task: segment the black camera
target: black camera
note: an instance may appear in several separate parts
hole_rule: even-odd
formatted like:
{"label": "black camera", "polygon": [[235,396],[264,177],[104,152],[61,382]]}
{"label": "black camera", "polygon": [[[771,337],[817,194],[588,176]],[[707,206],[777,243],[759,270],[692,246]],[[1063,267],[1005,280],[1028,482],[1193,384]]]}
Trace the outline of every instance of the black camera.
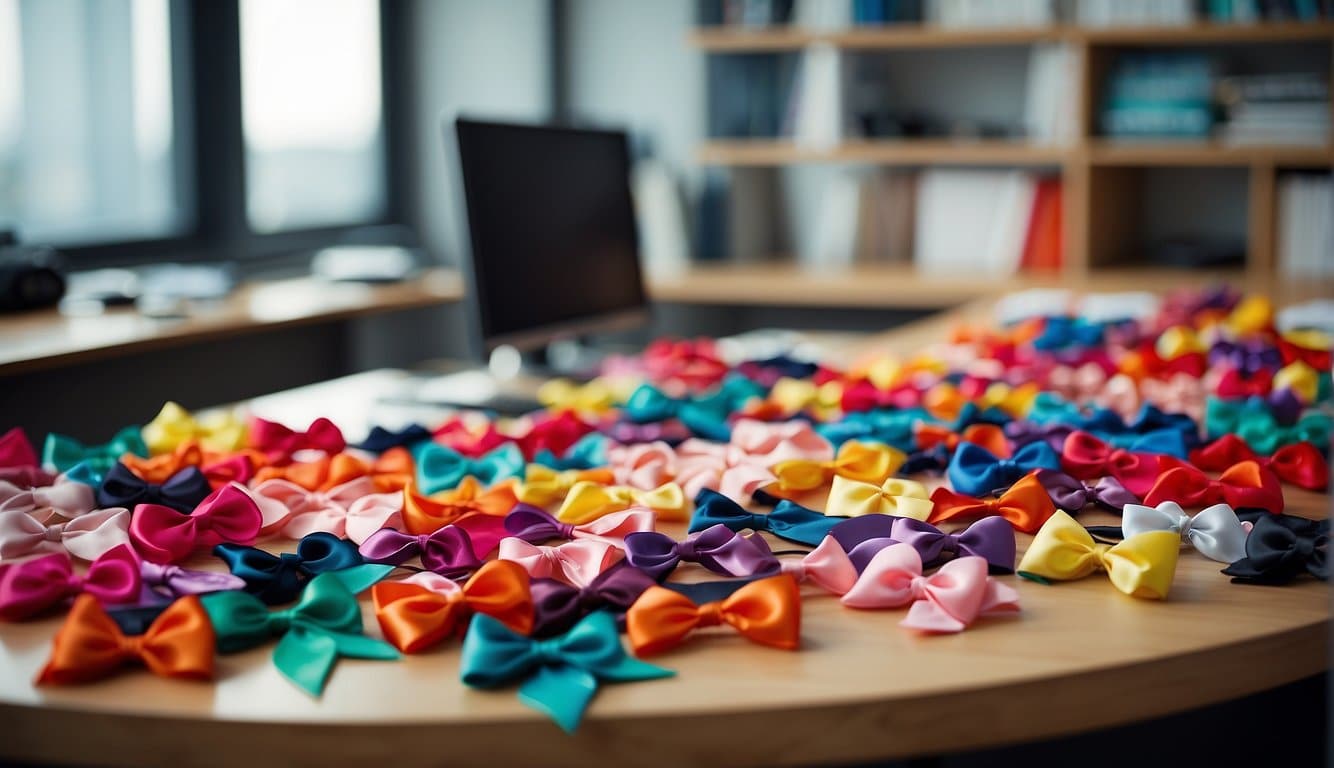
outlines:
{"label": "black camera", "polygon": [[66,281],[63,273],[62,260],[58,251],[51,247],[19,244],[13,231],[0,230],[0,312],[13,312],[54,306],[59,302],[66,290]]}

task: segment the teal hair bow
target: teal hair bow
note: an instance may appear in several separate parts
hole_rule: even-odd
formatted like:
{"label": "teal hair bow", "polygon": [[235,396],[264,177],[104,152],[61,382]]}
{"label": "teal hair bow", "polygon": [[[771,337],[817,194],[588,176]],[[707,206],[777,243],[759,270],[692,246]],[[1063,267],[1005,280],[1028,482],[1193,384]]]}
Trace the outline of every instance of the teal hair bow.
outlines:
{"label": "teal hair bow", "polygon": [[273,637],[280,637],[273,654],[274,664],[282,674],[299,687],[315,696],[320,696],[338,657],[379,660],[397,660],[400,654],[385,641],[364,636],[361,610],[353,594],[336,573],[324,573],[310,580],[297,604],[290,609],[271,611],[255,596],[239,591],[216,592],[200,598],[214,627],[219,652],[228,653],[243,651],[261,645]]}
{"label": "teal hair bow", "polygon": [[673,398],[650,384],[642,384],[630,395],[622,409],[626,419],[636,423],[654,423],[677,417],[695,436],[722,442],[730,441],[731,428],[727,420],[732,413],[739,410],[751,399],[766,397],[767,392],[763,386],[742,376],[730,374],[715,391],[702,396]]}
{"label": "teal hair bow", "polygon": [[1307,410],[1291,425],[1279,424],[1268,404],[1263,399],[1231,400],[1209,398],[1206,403],[1205,426],[1209,439],[1215,439],[1225,434],[1232,433],[1243,439],[1254,451],[1262,455],[1271,455],[1280,448],[1290,444],[1307,441],[1321,448],[1330,444],[1331,416],[1319,410]]}
{"label": "teal hair bow", "polygon": [[541,641],[514,633],[493,617],[480,614],[473,616],[463,644],[461,658],[461,679],[467,685],[479,688],[495,688],[521,681],[518,693],[521,702],[547,715],[566,732],[573,732],[577,727],[600,682],[628,682],[663,678],[675,675],[673,671],[640,661],[628,655],[622,646],[615,622],[609,613],[598,611],[588,615],[563,635]]}
{"label": "teal hair bow", "polygon": [[81,461],[65,471],[64,475],[67,480],[80,483],[91,486],[95,489],[101,485],[104,478],[104,472],[98,472],[88,461]]}
{"label": "teal hair bow", "polygon": [[810,546],[817,546],[835,525],[848,519],[844,517],[828,516],[787,500],[780,501],[771,513],[752,513],[726,496],[713,490],[705,488],[696,493],[694,511],[688,529],[692,534],[720,524],[733,531],[745,530],[766,531],[780,538]]}
{"label": "teal hair bow", "polygon": [[1125,433],[1128,429],[1124,421],[1116,412],[1104,407],[1100,407],[1087,411],[1076,404],[1053,392],[1040,392],[1035,396],[1029,411],[1025,416],[1026,420],[1041,425],[1062,424],[1099,435]]}
{"label": "teal hair bow", "polygon": [[550,449],[542,449],[535,454],[533,462],[557,471],[576,470],[584,470],[603,467],[608,464],[607,452],[608,438],[600,433],[591,433],[581,438],[575,443],[561,456],[556,456]]}
{"label": "teal hair bow", "polygon": [[917,448],[914,426],[920,422],[934,423],[938,422],[925,409],[919,408],[904,409],[882,409],[849,413],[840,421],[820,424],[815,427],[816,431],[837,447],[850,440],[881,443],[909,452]]}
{"label": "teal hair bow", "polygon": [[90,469],[100,476],[109,471],[126,452],[141,457],[148,457],[149,453],[141,435],[140,427],[128,426],[118,431],[106,444],[87,446],[70,437],[54,433],[48,435],[44,444],[43,463],[54,468],[58,472],[63,472],[82,462],[87,462]]}
{"label": "teal hair bow", "polygon": [[417,481],[420,491],[429,494],[458,487],[465,476],[474,476],[484,485],[488,486],[505,479],[524,476],[525,461],[522,451],[515,443],[508,442],[478,458],[470,458],[449,447],[432,442],[421,443],[414,449]]}

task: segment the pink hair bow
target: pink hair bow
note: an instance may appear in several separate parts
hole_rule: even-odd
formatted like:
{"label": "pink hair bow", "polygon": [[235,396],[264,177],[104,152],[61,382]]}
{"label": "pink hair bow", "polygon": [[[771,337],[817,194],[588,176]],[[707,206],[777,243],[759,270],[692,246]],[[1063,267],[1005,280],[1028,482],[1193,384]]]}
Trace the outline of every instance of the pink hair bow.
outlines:
{"label": "pink hair bow", "polygon": [[1096,404],[1111,409],[1127,421],[1133,420],[1139,412],[1142,404],[1140,385],[1132,378],[1124,374],[1118,373],[1107,380],[1101,392],[1091,399]]}
{"label": "pink hair bow", "polygon": [[520,565],[534,578],[554,578],[580,588],[586,587],[604,571],[620,559],[620,551],[607,543],[585,539],[572,541],[553,547],[534,545],[516,537],[508,537],[500,541],[498,559],[512,561]]}
{"label": "pink hair bow", "polygon": [[21,563],[0,565],[0,619],[11,621],[24,620],[80,594],[87,593],[104,603],[133,603],[139,598],[141,586],[140,562],[128,545],[121,545],[110,550],[93,562],[84,577],[75,573],[70,558],[62,553],[51,554]]}
{"label": "pink hair bow", "polygon": [[299,539],[312,532],[324,531],[360,544],[374,532],[385,527],[402,527],[401,515],[403,496],[401,492],[377,494],[372,477],[363,476],[324,491],[311,491],[287,480],[277,478],[261,482],[251,490],[264,516],[262,533],[277,531],[290,539]]}
{"label": "pink hair bow", "polygon": [[[780,560],[781,572],[790,574],[800,583],[813,583],[831,594],[843,595],[853,588],[858,578],[858,572],[842,546],[831,536],[826,536],[816,548],[798,560]],[[757,534],[747,537],[757,543],[763,543],[763,539]]]}
{"label": "pink hair bow", "polygon": [[1145,400],[1167,413],[1185,413],[1198,422],[1202,421],[1205,411],[1206,383],[1188,373],[1176,372],[1169,379],[1146,378],[1140,382],[1140,392]]}
{"label": "pink hair bow", "polygon": [[1107,374],[1103,367],[1094,362],[1087,362],[1076,367],[1065,365],[1056,365],[1047,374],[1047,388],[1057,392],[1069,400],[1080,402],[1094,400],[1100,396],[1108,380]]}
{"label": "pink hair bow", "polygon": [[816,433],[809,422],[801,420],[793,420],[785,422],[765,422],[752,419],[740,419],[732,427],[731,444],[739,448],[754,461],[766,469],[781,461],[800,459],[823,461],[831,460],[834,455],[833,446],[828,440]]}
{"label": "pink hair bow", "polygon": [[251,420],[248,433],[250,446],[269,455],[272,460],[278,463],[289,461],[294,453],[309,449],[321,451],[330,455],[341,453],[346,448],[346,442],[340,429],[329,419],[322,417],[315,419],[305,431],[294,430],[278,423],[256,417]]}
{"label": "pink hair bow", "polygon": [[64,551],[83,560],[93,560],[116,546],[129,543],[128,531],[131,515],[125,508],[106,508],[85,513],[72,520],[45,524],[39,519],[17,510],[0,511],[0,559],[12,559],[33,554]]}
{"label": "pink hair bow", "polygon": [[93,488],[85,484],[66,479],[62,474],[51,485],[25,488],[4,480],[0,480],[0,512],[17,511],[25,513],[43,522],[51,521],[55,517],[72,518],[93,510],[96,506]]}
{"label": "pink hair bow", "polygon": [[233,483],[222,487],[207,496],[188,516],[162,505],[140,504],[133,512],[130,525],[130,538],[136,549],[146,560],[158,563],[177,563],[199,549],[210,547],[220,543],[253,544],[261,531],[262,515],[255,501],[241,485]]}
{"label": "pink hair bow", "polygon": [[716,490],[732,499],[743,501],[749,500],[754,491],[777,480],[760,458],[752,457],[737,445],[718,443],[693,438],[686,441],[677,449],[678,469],[676,481],[688,496],[693,498],[703,487]]}
{"label": "pink hair bow", "polygon": [[855,584],[841,599],[844,605],[855,608],[893,608],[910,605],[907,616],[900,622],[901,626],[928,632],[947,633],[960,631],[980,617],[1018,612],[1018,592],[988,576],[986,559],[974,556],[961,557],[950,561],[930,576],[923,576],[921,557],[909,543],[895,543],[881,550],[872,558]]}
{"label": "pink hair bow", "polygon": [[677,459],[675,451],[667,443],[660,441],[612,446],[608,448],[608,459],[617,484],[626,485],[644,490],[651,490],[675,479],[677,472]]}

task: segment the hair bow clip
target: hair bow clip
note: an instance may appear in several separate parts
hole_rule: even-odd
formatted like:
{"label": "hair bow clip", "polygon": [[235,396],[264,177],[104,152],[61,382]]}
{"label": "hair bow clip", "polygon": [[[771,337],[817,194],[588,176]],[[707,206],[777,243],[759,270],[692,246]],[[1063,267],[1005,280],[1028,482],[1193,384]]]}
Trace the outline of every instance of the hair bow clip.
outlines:
{"label": "hair bow clip", "polygon": [[583,587],[575,587],[553,579],[532,579],[530,587],[534,606],[534,622],[531,633],[535,637],[548,637],[566,632],[581,618],[596,611],[608,611],[620,618],[644,591],[656,584],[652,578],[626,561],[621,561],[612,566]]}
{"label": "hair bow clip", "polygon": [[475,613],[490,616],[514,632],[527,635],[533,626],[533,603],[530,593],[528,574],[516,563],[500,560],[487,563],[462,585],[434,573],[418,573],[400,581],[378,583],[371,589],[376,617],[386,639],[403,653],[419,653],[437,645],[447,637],[460,632]]}
{"label": "hair bow clip", "polygon": [[661,653],[683,642],[687,636],[699,629],[727,624],[751,642],[787,650],[795,650],[800,644],[801,601],[796,582],[790,575],[780,574],[750,582],[721,601],[697,605],[688,597],[678,592],[658,586],[647,589],[626,612],[626,629],[634,654],[641,656]]}
{"label": "hair bow clip", "polygon": [[654,531],[656,513],[646,508],[632,508],[609,514],[580,525],[562,522],[540,508],[521,503],[513,508],[504,520],[504,526],[509,535],[537,544],[554,539],[569,540],[594,540],[623,549],[625,536],[633,532]]}
{"label": "hair bow clip", "polygon": [[999,458],[986,449],[971,443],[962,443],[952,456],[947,472],[948,479],[956,492],[972,496],[988,495],[1010,487],[1031,471],[1040,468],[1061,469],[1060,457],[1044,442],[1032,442],[1018,449],[1011,458]]}
{"label": "hair bow clip", "polygon": [[821,488],[837,476],[865,483],[879,485],[900,470],[907,458],[905,452],[891,446],[850,440],[840,446],[834,458],[829,460],[809,459],[794,459],[778,462],[770,468],[777,480],[764,490],[768,493],[780,496],[796,494]]}
{"label": "hair bow clip", "polygon": [[353,446],[362,450],[376,454],[381,454],[393,448],[403,448],[410,449],[420,443],[431,440],[433,434],[419,423],[412,423],[399,430],[393,430],[377,425],[372,427],[366,438]]}
{"label": "hair bow clip", "polygon": [[1230,564],[1245,557],[1245,544],[1249,531],[1237,517],[1233,509],[1226,504],[1215,504],[1192,516],[1186,514],[1180,505],[1170,501],[1160,503],[1154,507],[1132,504],[1124,508],[1121,528],[1126,538],[1150,531],[1169,531],[1177,534],[1203,555],[1213,560]]}
{"label": "hair bow clip", "polygon": [[621,559],[620,551],[607,543],[590,540],[574,540],[554,547],[534,545],[515,537],[508,537],[500,541],[498,559],[516,562],[534,578],[554,578],[579,587],[587,586],[599,575]]}
{"label": "hair bow clip", "polygon": [[893,543],[907,543],[914,547],[927,567],[934,567],[956,557],[977,556],[986,560],[992,573],[1013,573],[1016,551],[1014,529],[1003,517],[985,517],[962,531],[946,533],[926,522],[913,519],[887,516],[864,516],[850,519],[834,528],[830,534],[843,548],[858,571],[863,571],[876,552]]}
{"label": "hair bow clip", "polygon": [[520,447],[525,458],[530,459],[543,450],[558,454],[566,452],[581,439],[594,432],[595,428],[570,410],[556,413],[537,412],[530,417],[531,426],[526,433],[516,439],[516,443]]}
{"label": "hair bow clip", "polygon": [[360,543],[385,526],[402,526],[402,493],[375,493],[374,482],[368,477],[360,477],[325,491],[311,491],[287,480],[273,479],[260,482],[251,491],[265,516],[263,531],[278,532],[287,538],[299,539],[309,534],[322,531]]}
{"label": "hair bow clip", "polygon": [[840,476],[834,476],[824,511],[829,516],[852,517],[876,514],[926,519],[931,515],[933,506],[925,486],[916,481],[897,478],[890,478],[878,485],[856,481]]}
{"label": "hair bow clip", "polygon": [[181,561],[196,551],[223,543],[254,544],[262,525],[262,516],[257,504],[244,488],[231,483],[213,492],[187,515],[162,505],[146,504],[135,507],[130,520],[129,536],[136,550],[146,559],[160,563],[173,563]]}
{"label": "hair bow clip", "polygon": [[346,447],[346,442],[340,429],[329,419],[322,417],[315,419],[305,431],[294,430],[284,425],[253,416],[249,424],[249,442],[250,446],[268,455],[273,463],[284,464],[291,461],[293,454],[303,450],[319,451],[329,455],[341,453]]}
{"label": "hair bow clip", "polygon": [[645,572],[656,581],[661,582],[682,562],[696,563],[712,572],[724,575],[749,577],[767,575],[777,572],[780,566],[772,554],[749,539],[730,530],[724,525],[718,524],[696,533],[689,534],[685,540],[678,542],[665,534],[654,532],[631,533],[626,538],[626,559],[635,567]]}
{"label": "hair bow clip", "polygon": [[1091,505],[1095,505],[1117,513],[1128,504],[1139,504],[1140,498],[1128,490],[1114,477],[1102,477],[1094,483],[1083,481],[1056,470],[1039,469],[1036,477],[1046,490],[1056,507],[1072,512],[1077,512]]}
{"label": "hair bow clip", "polygon": [[20,427],[13,427],[0,436],[0,468],[17,468],[36,467],[40,464],[35,450],[25,431]]}
{"label": "hair bow clip", "polygon": [[513,443],[505,443],[479,458],[471,458],[448,447],[431,442],[419,444],[415,454],[417,486],[429,494],[456,488],[469,476],[474,477],[481,483],[489,486],[510,478],[519,478],[523,476],[525,463],[522,451]]}
{"label": "hair bow clip", "polygon": [[42,523],[39,519],[17,509],[0,511],[0,560],[8,560],[32,554],[67,551],[71,556],[91,561],[117,546],[130,543],[128,532],[131,518],[130,511],[123,508],[111,508],[87,512],[67,521]]}
{"label": "hair bow clip", "polygon": [[133,603],[139,598],[141,583],[139,560],[127,545],[118,545],[93,561],[86,574],[81,576],[75,573],[70,558],[64,553],[55,553],[19,563],[0,564],[0,619],[7,621],[26,620],[81,594],[88,594],[105,603]]}
{"label": "hair bow clip", "polygon": [[230,411],[215,411],[197,417],[175,402],[167,401],[154,419],[142,427],[142,437],[150,453],[154,455],[171,452],[181,444],[190,441],[197,441],[208,448],[220,451],[234,451],[244,447],[246,439],[245,423]]}
{"label": "hair bow clip", "polygon": [[447,525],[429,534],[409,534],[390,528],[380,530],[371,535],[360,547],[361,556],[369,562],[393,565],[400,565],[415,557],[419,557],[423,567],[429,571],[448,578],[459,578],[480,569],[482,562],[467,531],[458,525]]}
{"label": "hair bow clip", "polygon": [[544,407],[553,412],[572,411],[578,414],[596,417],[614,409],[616,401],[615,392],[605,381],[595,379],[585,384],[578,384],[567,379],[556,378],[544,382],[537,391],[537,399]]}
{"label": "hair bow clip", "polygon": [[1292,516],[1263,514],[1257,517],[1245,545],[1245,557],[1229,565],[1221,572],[1232,577],[1234,583],[1273,585],[1287,584],[1305,573],[1323,581],[1328,580],[1329,522],[1325,520],[1316,522]]}
{"label": "hair bow clip", "polygon": [[474,477],[466,477],[457,489],[429,496],[419,495],[410,483],[403,491],[404,504],[402,518],[406,532],[414,534],[428,534],[446,525],[458,525],[467,529],[480,558],[489,553],[504,535],[503,517],[518,503],[512,483],[505,483],[484,491]]}
{"label": "hair bow clip", "polygon": [[1185,457],[1185,446],[1178,431],[1168,429],[1157,431],[1148,436],[1136,438],[1131,450],[1117,448],[1086,432],[1076,430],[1066,439],[1060,459],[1060,469],[1079,480],[1093,480],[1109,475],[1115,477],[1125,488],[1138,495],[1146,493],[1162,471],[1181,462],[1172,460]]}
{"label": "hair bow clip", "polygon": [[1211,472],[1221,472],[1240,462],[1255,461],[1272,471],[1280,480],[1311,491],[1323,491],[1329,487],[1329,463],[1316,446],[1308,442],[1298,442],[1280,448],[1270,457],[1259,457],[1243,439],[1233,434],[1225,434],[1209,444],[1190,453],[1190,462],[1200,469]]}
{"label": "hair bow clip", "polygon": [[310,580],[295,607],[270,611],[256,596],[240,591],[216,592],[200,598],[216,633],[217,650],[222,653],[234,653],[256,647],[275,637],[279,639],[273,653],[274,666],[291,682],[314,696],[320,696],[338,657],[378,660],[398,660],[399,654],[388,642],[364,636],[361,609],[354,595],[335,573],[323,573]]}
{"label": "hair bow clip", "polygon": [[643,384],[632,392],[622,409],[622,416],[630,422],[641,424],[656,423],[676,419],[697,437],[725,442],[731,438],[731,429],[726,420],[732,409],[725,397],[712,396],[675,398],[666,394],[651,384]]}
{"label": "hair bow clip", "polygon": [[212,489],[204,475],[195,467],[186,467],[161,484],[146,482],[133,473],[123,464],[117,462],[108,472],[96,492],[98,505],[102,507],[121,507],[132,508],[141,504],[153,504],[169,507],[179,512],[188,514],[211,493]]}
{"label": "hair bow clip", "polygon": [[849,440],[886,444],[904,451],[916,450],[915,425],[922,420],[934,418],[922,408],[912,408],[906,410],[858,412],[848,414],[840,421],[817,425],[816,430],[834,445],[839,446]]}
{"label": "hair bow clip", "polygon": [[48,522],[56,518],[75,518],[91,511],[96,507],[93,488],[61,474],[48,484],[25,488],[6,480],[0,479],[0,513],[15,512],[29,515],[42,522]]}
{"label": "hair bow clip", "polygon": [[213,548],[213,554],[224,562],[232,574],[245,582],[245,591],[269,606],[294,601],[310,581],[319,574],[339,572],[341,581],[355,594],[365,589],[388,574],[392,567],[378,564],[366,565],[356,546],[329,533],[315,532],[301,539],[294,552],[275,555],[253,547],[230,544],[219,544]]}
{"label": "hair bow clip", "polygon": [[668,443],[661,441],[651,441],[620,445],[614,445],[609,448],[607,454],[608,461],[614,474],[616,484],[631,486],[645,490],[655,488],[674,480],[678,471],[675,451]]}
{"label": "hair bow clip", "polygon": [[179,679],[208,680],[213,677],[215,636],[210,622],[197,597],[186,597],[174,602],[153,621],[140,637],[126,637],[93,596],[81,595],[75,601],[69,614],[53,640],[51,656],[37,677],[35,683],[60,685],[89,682],[103,678],[128,662],[140,663],[156,675]]}
{"label": "hair bow clip", "polygon": [[1091,535],[1065,512],[1057,510],[1038,532],[1019,564],[1017,571],[1020,575],[1041,582],[1079,579],[1100,570],[1106,572],[1113,585],[1120,591],[1133,597],[1166,599],[1175,573],[1180,541],[1179,534],[1166,531],[1152,531],[1129,537],[1114,545],[1095,542]]}
{"label": "hair bow clip", "polygon": [[1144,496],[1144,505],[1154,506],[1165,501],[1173,501],[1189,507],[1205,507],[1224,502],[1235,508],[1256,508],[1279,514],[1284,508],[1284,500],[1280,482],[1272,472],[1254,461],[1243,461],[1227,469],[1215,480],[1194,467],[1183,463],[1166,470]]}
{"label": "hair bow clip", "polygon": [[257,454],[263,462],[263,456],[252,451],[245,451],[229,455],[212,452],[206,453],[197,440],[189,439],[180,443],[169,452],[157,454],[148,458],[141,458],[131,453],[121,455],[119,463],[145,482],[161,484],[188,468],[197,467],[214,489],[231,480],[247,482],[253,474],[255,464],[251,460],[251,454]]}
{"label": "hair bow clip", "polygon": [[615,483],[614,472],[608,468],[601,468],[585,470],[553,470],[540,464],[530,464],[526,471],[523,482],[519,486],[517,497],[521,503],[541,507],[553,506],[560,503],[575,484],[582,481],[606,485]]}
{"label": "hair bow clip", "polygon": [[740,446],[724,443],[717,443],[691,438],[677,448],[677,466],[676,481],[687,495],[694,496],[705,488],[715,489],[731,497],[749,499],[755,491],[773,482],[775,477],[767,468],[767,462],[747,454]]}
{"label": "hair bow clip", "polygon": [[490,616],[475,616],[464,639],[460,663],[460,678],[469,687],[492,689],[519,682],[519,701],[549,717],[566,732],[574,732],[601,683],[641,681],[672,676],[674,672],[632,658],[624,652],[614,621],[608,613],[595,612],[582,619],[566,633],[553,638],[538,640],[515,633]]}
{"label": "hair bow clip", "polygon": [[220,591],[245,589],[246,584],[244,580],[229,573],[186,569],[170,564],[159,564],[141,560],[140,569],[142,588],[139,603],[144,604],[170,602],[189,595],[199,595]]}
{"label": "hair bow clip", "polygon": [[127,426],[115,434],[110,441],[102,445],[87,446],[72,438],[53,433],[48,435],[43,449],[43,464],[57,472],[65,472],[85,461],[96,474],[106,473],[116,463],[121,455],[128,453],[147,458],[149,453],[137,426]]}
{"label": "hair bow clip", "polygon": [[532,462],[557,471],[594,469],[606,466],[609,462],[609,454],[612,449],[606,436],[599,433],[590,433],[582,437],[562,453],[558,455],[550,449],[545,448],[535,452]]}
{"label": "hair bow clip", "polygon": [[781,501],[774,510],[768,513],[752,513],[726,496],[710,489],[703,489],[695,498],[695,509],[688,528],[689,533],[701,532],[716,525],[722,525],[733,531],[749,530],[769,532],[782,539],[811,546],[819,544],[833,527],[848,518],[832,517],[812,510],[790,501]]}
{"label": "hair bow clip", "polygon": [[746,455],[767,467],[780,462],[799,459],[826,461],[833,460],[834,449],[826,439],[815,432],[810,423],[804,420],[791,420],[773,423],[744,418],[736,421],[732,428],[730,444],[737,447]]}
{"label": "hair bow clip", "polygon": [[979,499],[955,492],[942,486],[931,493],[933,510],[927,520],[932,523],[940,523],[980,517],[997,516],[1006,519],[1015,529],[1028,533],[1035,533],[1057,509],[1035,471],[1027,474],[995,499]]}
{"label": "hair bow clip", "polygon": [[605,486],[589,482],[578,482],[571,489],[555,515],[558,520],[568,523],[583,524],[612,513],[636,507],[652,509],[660,520],[680,520],[685,518],[687,502],[681,487],[675,483],[667,483],[651,490],[643,490],[628,486]]}
{"label": "hair bow clip", "polygon": [[489,420],[474,424],[462,417],[455,417],[444,422],[432,430],[432,436],[435,441],[469,457],[479,457],[506,443],[515,442],[513,437],[499,432],[494,423]]}

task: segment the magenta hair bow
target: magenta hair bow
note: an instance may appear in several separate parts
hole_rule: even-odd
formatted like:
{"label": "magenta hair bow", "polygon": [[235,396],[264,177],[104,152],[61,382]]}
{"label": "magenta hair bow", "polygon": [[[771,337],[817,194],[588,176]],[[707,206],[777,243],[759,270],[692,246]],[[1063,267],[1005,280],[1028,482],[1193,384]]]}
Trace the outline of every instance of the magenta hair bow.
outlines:
{"label": "magenta hair bow", "polygon": [[38,467],[40,463],[35,450],[22,427],[15,427],[0,435],[0,468],[21,468]]}
{"label": "magenta hair bow", "polygon": [[136,602],[140,595],[141,581],[139,560],[128,545],[120,545],[107,552],[92,563],[84,577],[75,573],[70,558],[61,552],[15,564],[0,565],[0,620],[19,621],[29,618],[80,594],[90,594],[103,603],[126,604]]}
{"label": "magenta hair bow", "polygon": [[311,491],[287,480],[276,478],[260,482],[251,491],[264,516],[262,533],[278,532],[287,538],[299,539],[315,531],[327,532],[360,544],[376,531],[388,527],[402,527],[401,515],[403,499],[402,493],[376,493],[373,479],[365,475],[325,491]]}
{"label": "magenta hair bow", "polygon": [[607,452],[609,464],[613,472],[616,484],[629,486],[645,490],[651,490],[674,480],[677,474],[677,460],[675,451],[667,443],[659,441],[627,445],[614,445],[609,447]]}
{"label": "magenta hair bow", "polygon": [[553,547],[534,545],[515,537],[508,537],[501,540],[499,547],[499,559],[512,561],[520,565],[534,578],[553,578],[580,588],[586,587],[604,571],[621,559],[620,551],[607,543],[589,540],[575,540]]}
{"label": "magenta hair bow", "polygon": [[752,461],[766,469],[781,461],[800,459],[826,461],[834,459],[833,444],[814,431],[809,421],[793,420],[785,422],[765,422],[752,419],[740,419],[732,426],[731,445],[736,446]]}
{"label": "magenta hair bow", "polygon": [[728,497],[743,503],[749,500],[754,491],[777,480],[762,458],[752,457],[737,445],[711,442],[693,438],[682,443],[677,450],[678,470],[676,481],[682,488],[686,495],[693,498],[704,488],[716,490]]}
{"label": "magenta hair bow", "polygon": [[924,577],[920,555],[910,544],[896,543],[881,549],[870,561],[855,584],[840,600],[848,607],[868,609],[910,607],[900,626],[932,633],[949,633],[961,631],[981,616],[1012,614],[1019,611],[1018,592],[988,576],[987,562],[982,557],[968,556],[949,561],[933,574]]}
{"label": "magenta hair bow", "polygon": [[128,532],[131,516],[129,511],[123,508],[108,508],[85,513],[71,520],[48,523],[17,510],[0,511],[0,560],[7,560],[34,554],[66,551],[76,558],[92,561],[116,546],[130,543]]}
{"label": "magenta hair bow", "polygon": [[446,525],[431,533],[414,535],[391,528],[385,528],[375,532],[360,545],[359,552],[367,562],[399,565],[415,557],[419,557],[423,567],[432,572],[448,578],[460,578],[479,569],[482,563],[467,532],[457,525]]}
{"label": "magenta hair bow", "polygon": [[43,522],[48,522],[57,517],[74,518],[96,508],[93,488],[83,483],[72,481],[61,474],[49,485],[25,488],[5,480],[0,480],[0,512],[17,511],[30,515]]}
{"label": "magenta hair bow", "polygon": [[305,431],[294,430],[278,423],[256,417],[251,419],[248,432],[250,446],[270,456],[271,461],[282,463],[289,461],[294,453],[303,450],[317,450],[329,455],[341,453],[346,447],[346,442],[340,429],[329,419],[322,417],[315,419]]}
{"label": "magenta hair bow", "polygon": [[510,535],[535,544],[554,539],[599,541],[623,549],[625,536],[633,532],[654,531],[655,511],[644,507],[632,507],[623,511],[608,514],[584,524],[576,525],[562,522],[540,508],[521,503],[515,506],[504,518],[505,529]]}
{"label": "magenta hair bow", "polygon": [[262,524],[262,516],[257,504],[241,485],[230,483],[219,488],[202,501],[191,514],[186,515],[168,507],[145,503],[136,507],[132,514],[129,534],[135,548],[145,559],[158,563],[177,563],[197,550],[223,543],[250,545],[258,538]]}

